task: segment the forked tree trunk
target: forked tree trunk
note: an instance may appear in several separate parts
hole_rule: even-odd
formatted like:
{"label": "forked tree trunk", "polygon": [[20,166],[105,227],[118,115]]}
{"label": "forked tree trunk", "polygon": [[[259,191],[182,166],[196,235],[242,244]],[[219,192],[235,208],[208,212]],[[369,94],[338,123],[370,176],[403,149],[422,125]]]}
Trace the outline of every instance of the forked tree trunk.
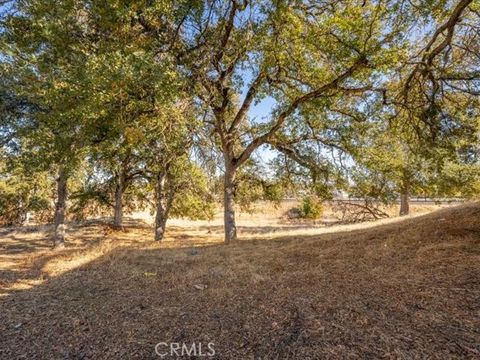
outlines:
{"label": "forked tree trunk", "polygon": [[156,187],[156,204],[155,227],[155,241],[159,241],[163,240],[165,234],[169,211],[173,202],[174,194],[172,189],[167,193],[166,183],[167,181],[167,176],[165,172],[163,172],[158,175]]}
{"label": "forked tree trunk", "polygon": [[57,198],[55,206],[54,225],[54,247],[59,248],[64,247],[65,237],[65,217],[67,194],[67,178],[64,167],[60,167],[58,176],[57,181]]}
{"label": "forked tree trunk", "polygon": [[118,229],[122,228],[123,222],[123,203],[124,181],[124,177],[121,173],[118,177],[115,190],[115,194],[114,215],[114,227]]}
{"label": "forked tree trunk", "polygon": [[227,244],[237,239],[237,233],[235,217],[235,211],[234,207],[235,203],[235,176],[236,170],[230,167],[231,166],[226,166],[224,180],[224,227],[225,237],[224,241]]}
{"label": "forked tree trunk", "polygon": [[400,216],[404,216],[409,214],[409,188],[408,186],[404,186],[400,195]]}

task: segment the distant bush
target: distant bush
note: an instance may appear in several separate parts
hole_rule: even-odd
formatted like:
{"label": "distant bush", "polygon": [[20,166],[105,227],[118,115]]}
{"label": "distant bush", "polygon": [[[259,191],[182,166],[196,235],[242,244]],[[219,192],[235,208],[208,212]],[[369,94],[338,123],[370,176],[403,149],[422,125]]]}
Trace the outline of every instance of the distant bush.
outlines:
{"label": "distant bush", "polygon": [[30,177],[20,172],[13,174],[7,174],[6,179],[0,179],[0,227],[9,226],[19,226],[24,224],[28,217],[28,214],[32,215],[34,221],[42,220],[45,218],[50,219],[53,214],[53,206],[50,196],[51,191],[50,184],[46,174],[42,173],[35,174]]}
{"label": "distant bush", "polygon": [[300,217],[307,219],[319,219],[323,215],[324,209],[322,202],[320,199],[311,196],[307,196],[302,199],[302,203],[300,209]]}

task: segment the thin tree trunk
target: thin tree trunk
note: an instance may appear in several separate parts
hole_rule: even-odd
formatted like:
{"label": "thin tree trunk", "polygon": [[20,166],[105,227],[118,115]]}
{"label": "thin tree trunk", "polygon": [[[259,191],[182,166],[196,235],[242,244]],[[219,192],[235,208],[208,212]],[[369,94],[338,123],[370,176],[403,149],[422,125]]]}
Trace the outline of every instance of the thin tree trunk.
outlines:
{"label": "thin tree trunk", "polygon": [[114,215],[114,227],[118,229],[122,228],[123,222],[123,203],[124,181],[124,174],[120,174],[118,177],[115,190],[115,194]]}
{"label": "thin tree trunk", "polygon": [[55,231],[54,236],[54,244],[55,248],[59,248],[64,247],[65,237],[65,217],[67,194],[67,177],[65,171],[62,165],[59,170],[57,181],[57,198],[55,206],[54,227]]}
{"label": "thin tree trunk", "polygon": [[236,169],[232,168],[233,167],[227,165],[225,170],[224,183],[224,226],[225,238],[224,240],[227,245],[237,239],[237,233],[235,217],[235,211],[234,207],[235,203],[235,175]]}
{"label": "thin tree trunk", "polygon": [[166,171],[158,174],[157,182],[156,187],[156,205],[155,228],[155,241],[159,241],[163,240],[165,233],[166,229],[166,225],[170,208],[173,201],[174,195],[173,189],[170,189],[168,194],[166,188],[167,176]]}
{"label": "thin tree trunk", "polygon": [[404,186],[400,195],[400,216],[404,216],[409,214],[409,188],[408,186]]}

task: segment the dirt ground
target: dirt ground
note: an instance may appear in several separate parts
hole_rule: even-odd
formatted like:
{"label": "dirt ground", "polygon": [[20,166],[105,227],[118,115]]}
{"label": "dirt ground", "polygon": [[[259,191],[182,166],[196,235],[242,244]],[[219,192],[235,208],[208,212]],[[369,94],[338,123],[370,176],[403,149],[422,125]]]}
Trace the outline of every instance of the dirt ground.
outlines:
{"label": "dirt ground", "polygon": [[49,226],[34,226],[0,231],[0,359],[160,359],[154,348],[158,343],[211,344],[217,359],[323,359],[356,358],[421,359],[480,358],[480,203],[473,203],[444,209],[416,209],[413,216],[352,225],[333,225],[324,221],[315,224],[287,223],[278,216],[285,209],[267,209],[239,216],[241,240],[227,247],[221,243],[221,223],[219,217],[210,222],[171,221],[166,241],[159,244],[152,241],[153,231],[146,214],[138,214],[128,221],[124,231],[113,232],[102,220],[68,226],[68,247],[61,251],[50,251]]}

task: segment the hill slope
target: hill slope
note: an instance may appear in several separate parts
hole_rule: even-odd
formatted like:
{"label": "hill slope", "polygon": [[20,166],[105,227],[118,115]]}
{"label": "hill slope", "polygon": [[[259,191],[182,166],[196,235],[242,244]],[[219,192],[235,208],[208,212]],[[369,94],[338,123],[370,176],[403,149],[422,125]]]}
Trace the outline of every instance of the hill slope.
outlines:
{"label": "hill slope", "polygon": [[469,204],[403,221],[367,229],[298,238],[287,237],[275,240],[242,241],[230,246],[217,245],[194,248],[162,248],[157,245],[131,245],[123,247],[98,248],[102,255],[81,266],[49,279],[30,289],[10,292],[0,299],[0,358],[133,359],[156,359],[155,345],[160,342],[213,344],[218,359],[243,359],[398,358],[478,358],[480,354],[480,204]]}

